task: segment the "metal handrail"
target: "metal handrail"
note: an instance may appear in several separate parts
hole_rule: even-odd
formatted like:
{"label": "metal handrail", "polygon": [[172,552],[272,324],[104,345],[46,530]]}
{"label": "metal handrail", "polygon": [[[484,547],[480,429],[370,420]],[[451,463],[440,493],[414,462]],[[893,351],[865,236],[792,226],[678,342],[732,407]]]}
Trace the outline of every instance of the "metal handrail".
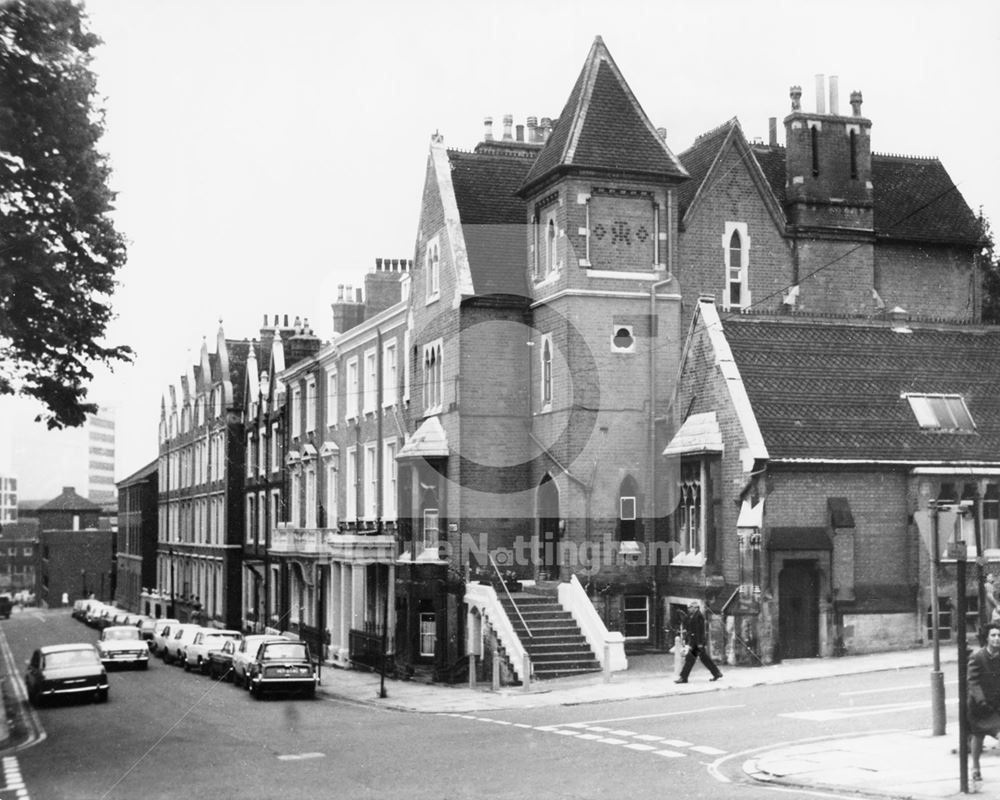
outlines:
{"label": "metal handrail", "polygon": [[489,554],[489,559],[505,592],[527,633],[530,639],[534,637],[526,621],[517,606],[494,560],[492,554]]}

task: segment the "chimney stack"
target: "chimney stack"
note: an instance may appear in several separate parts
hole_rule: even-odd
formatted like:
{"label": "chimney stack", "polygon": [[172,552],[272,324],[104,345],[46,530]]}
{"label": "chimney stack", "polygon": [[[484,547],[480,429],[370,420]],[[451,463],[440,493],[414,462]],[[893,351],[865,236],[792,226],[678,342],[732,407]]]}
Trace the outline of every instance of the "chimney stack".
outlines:
{"label": "chimney stack", "polygon": [[512,135],[513,118],[512,114],[505,114],[503,117],[503,141],[512,141]]}
{"label": "chimney stack", "polygon": [[801,86],[794,85],[791,86],[789,91],[791,102],[791,110],[793,113],[801,110],[801,99],[802,91]]}
{"label": "chimney stack", "polygon": [[528,116],[526,121],[527,127],[527,142],[534,143],[539,140],[538,133],[538,121],[536,116]]}
{"label": "chimney stack", "polygon": [[831,75],[829,79],[829,87],[830,115],[839,116],[839,78],[835,75]]}
{"label": "chimney stack", "polygon": [[852,107],[852,112],[854,116],[861,117],[861,107],[863,100],[861,91],[853,91],[850,96],[850,103]]}
{"label": "chimney stack", "polygon": [[518,124],[515,129],[516,131],[516,142],[524,142],[524,125]]}
{"label": "chimney stack", "polygon": [[493,141],[493,136],[492,129],[493,121],[492,117],[486,117],[484,120],[484,129],[485,127],[484,140],[487,141]]}
{"label": "chimney stack", "polygon": [[773,147],[777,146],[777,117],[769,117],[769,146]]}
{"label": "chimney stack", "polygon": [[816,96],[816,113],[821,114],[826,114],[826,103],[825,78],[824,74],[818,74],[815,76]]}

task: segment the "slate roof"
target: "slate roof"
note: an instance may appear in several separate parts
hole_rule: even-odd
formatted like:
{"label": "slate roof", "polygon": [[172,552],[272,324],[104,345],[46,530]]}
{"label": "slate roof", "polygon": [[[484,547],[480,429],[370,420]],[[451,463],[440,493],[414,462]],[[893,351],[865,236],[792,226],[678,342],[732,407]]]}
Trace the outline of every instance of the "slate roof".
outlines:
{"label": "slate roof", "polygon": [[629,88],[601,38],[597,37],[567,102],[545,145],[526,178],[522,193],[526,193],[553,173],[569,168],[616,174],[626,173],[661,177],[686,178],[686,172],[658,134]]}
{"label": "slate roof", "polygon": [[537,148],[481,147],[474,153],[448,150],[452,182],[457,203],[475,292],[480,296],[499,294],[529,296],[526,271],[528,234],[525,202],[515,194],[523,182],[537,152]]}
{"label": "slate roof", "polygon": [[[962,462],[1000,462],[1000,329],[910,325],[910,333],[895,332],[888,326],[846,322],[828,323],[790,321],[742,316],[724,318],[723,331],[741,376],[771,459],[859,459],[883,461]],[[977,429],[974,433],[949,433],[921,430],[903,393],[962,394]]]}
{"label": "slate roof", "polygon": [[[977,219],[938,159],[872,153],[873,210],[875,233],[880,238],[976,246],[981,238]],[[682,217],[690,205],[731,130],[740,126],[735,118],[698,137],[692,147],[678,156],[692,179],[678,188],[678,205]],[[775,197],[783,208],[786,200],[786,152],[784,147],[756,144],[752,151]]]}
{"label": "slate roof", "polygon": [[60,495],[39,507],[38,511],[95,511],[101,507],[76,493],[73,487],[64,487]]}

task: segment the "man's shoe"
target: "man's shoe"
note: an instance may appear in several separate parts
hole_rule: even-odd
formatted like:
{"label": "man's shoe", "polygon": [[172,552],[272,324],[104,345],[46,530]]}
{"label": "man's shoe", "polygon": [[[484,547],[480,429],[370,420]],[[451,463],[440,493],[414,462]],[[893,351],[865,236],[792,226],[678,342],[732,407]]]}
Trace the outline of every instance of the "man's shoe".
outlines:
{"label": "man's shoe", "polygon": [[686,678],[678,678],[674,680],[674,683],[680,684],[684,684],[688,682]]}
{"label": "man's shoe", "polygon": [[713,682],[718,680],[722,678],[723,677],[722,673],[715,675],[709,680]]}

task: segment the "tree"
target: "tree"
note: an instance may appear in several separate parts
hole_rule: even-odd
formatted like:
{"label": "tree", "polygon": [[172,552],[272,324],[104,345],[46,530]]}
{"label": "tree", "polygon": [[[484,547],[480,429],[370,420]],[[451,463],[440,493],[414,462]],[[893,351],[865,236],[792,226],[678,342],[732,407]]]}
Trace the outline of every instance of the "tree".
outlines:
{"label": "tree", "polygon": [[977,264],[982,276],[982,322],[1000,324],[1000,262],[995,254],[993,236],[989,222],[980,209],[979,220],[984,243],[980,252],[977,256]]}
{"label": "tree", "polygon": [[0,4],[0,178],[0,394],[20,394],[41,400],[46,410],[37,417],[51,428],[80,425],[98,406],[85,401],[93,365],[132,361],[132,350],[126,346],[110,346],[102,341],[113,314],[110,302],[117,270],[126,262],[125,242],[110,218],[115,195],[108,187],[110,172],[106,157],[96,149],[104,130],[104,111],[97,106],[96,79],[90,68],[91,52],[102,41],[87,29],[85,14],[79,0],[17,0]]}

